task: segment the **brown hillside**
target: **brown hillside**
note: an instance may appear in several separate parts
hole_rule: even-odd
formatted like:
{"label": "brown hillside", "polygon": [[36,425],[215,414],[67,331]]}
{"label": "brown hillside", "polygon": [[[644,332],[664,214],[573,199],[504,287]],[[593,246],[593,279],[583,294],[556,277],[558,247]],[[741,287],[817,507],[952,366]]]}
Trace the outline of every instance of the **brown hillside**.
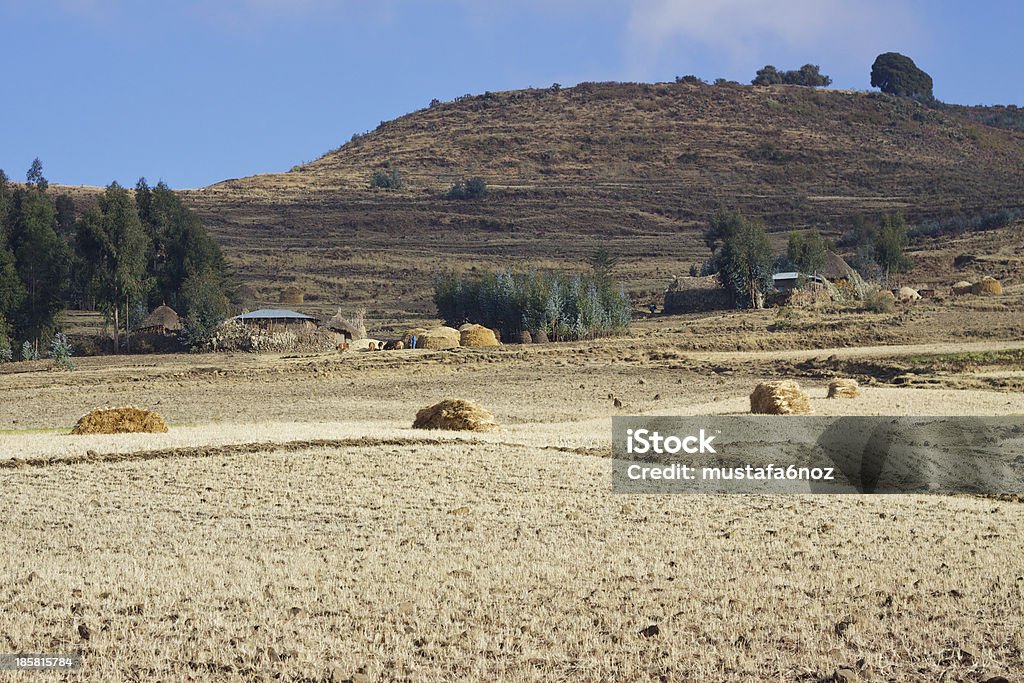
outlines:
{"label": "brown hillside", "polygon": [[[598,244],[622,254],[627,281],[642,290],[707,257],[698,232],[716,206],[738,207],[780,231],[811,224],[839,230],[854,211],[872,214],[901,208],[912,221],[1024,204],[1024,136],[878,93],[815,90],[787,85],[768,88],[679,84],[583,84],[574,88],[501,92],[460,99],[403,116],[292,172],[232,180],[186,194],[224,244],[243,277],[263,285],[297,284],[328,306],[340,301],[380,302],[394,309],[430,310],[429,276],[440,267],[483,267],[527,261],[572,265]],[[490,195],[483,201],[448,201],[441,197],[453,181],[474,175],[486,179]],[[397,192],[368,188],[373,171],[394,168],[406,182]]]}

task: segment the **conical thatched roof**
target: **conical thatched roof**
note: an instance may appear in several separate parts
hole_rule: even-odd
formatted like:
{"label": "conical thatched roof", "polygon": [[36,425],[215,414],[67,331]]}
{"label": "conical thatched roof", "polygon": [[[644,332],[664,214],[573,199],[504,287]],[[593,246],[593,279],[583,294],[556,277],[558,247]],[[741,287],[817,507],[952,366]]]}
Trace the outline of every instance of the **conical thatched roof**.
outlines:
{"label": "conical thatched roof", "polygon": [[832,251],[826,251],[826,262],[822,269],[818,271],[818,274],[831,281],[842,280],[852,280],[856,272],[842,257]]}
{"label": "conical thatched roof", "polygon": [[161,305],[152,311],[141,323],[136,326],[136,329],[140,329],[161,328],[165,330],[172,331],[180,330],[182,326],[178,315],[173,309],[166,305]]}
{"label": "conical thatched roof", "polygon": [[353,340],[363,339],[367,337],[365,326],[362,322],[362,316],[358,313],[350,318],[343,315],[340,309],[333,317],[327,321],[326,326],[333,331],[343,334]]}

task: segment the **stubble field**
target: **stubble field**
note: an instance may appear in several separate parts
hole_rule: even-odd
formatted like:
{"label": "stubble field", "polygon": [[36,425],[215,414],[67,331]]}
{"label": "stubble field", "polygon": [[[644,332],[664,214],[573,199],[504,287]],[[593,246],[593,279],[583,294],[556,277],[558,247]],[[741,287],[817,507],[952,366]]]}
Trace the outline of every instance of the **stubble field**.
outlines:
{"label": "stubble field", "polygon": [[[435,681],[440,680],[803,680],[980,681],[1000,674],[1014,680],[1024,666],[1024,558],[1024,507],[1018,502],[968,497],[894,496],[623,496],[610,493],[610,417],[617,414],[739,414],[748,410],[747,395],[757,380],[793,376],[809,389],[818,414],[1024,414],[1019,343],[1010,340],[822,350],[700,351],[689,319],[640,322],[631,339],[501,349],[299,356],[178,356],[81,359],[78,371],[59,374],[25,363],[0,376],[5,398],[0,415],[0,543],[9,550],[0,561],[0,651],[83,652],[86,664],[75,680]],[[129,403],[159,410],[172,425],[167,435],[71,436],[66,432],[79,416],[95,406]],[[474,399],[492,410],[503,428],[490,434],[451,434],[410,429],[415,410],[446,396]],[[853,401],[827,401],[824,386],[833,374],[860,376],[865,392]]]}

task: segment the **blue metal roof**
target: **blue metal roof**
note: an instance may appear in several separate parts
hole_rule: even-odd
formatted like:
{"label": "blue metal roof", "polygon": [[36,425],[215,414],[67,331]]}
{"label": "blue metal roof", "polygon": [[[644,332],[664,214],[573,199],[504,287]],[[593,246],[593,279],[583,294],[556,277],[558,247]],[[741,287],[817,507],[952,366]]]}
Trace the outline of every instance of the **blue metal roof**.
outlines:
{"label": "blue metal roof", "polygon": [[316,319],[310,316],[286,309],[261,309],[254,311],[239,315],[232,318],[234,320],[307,320],[311,321]]}

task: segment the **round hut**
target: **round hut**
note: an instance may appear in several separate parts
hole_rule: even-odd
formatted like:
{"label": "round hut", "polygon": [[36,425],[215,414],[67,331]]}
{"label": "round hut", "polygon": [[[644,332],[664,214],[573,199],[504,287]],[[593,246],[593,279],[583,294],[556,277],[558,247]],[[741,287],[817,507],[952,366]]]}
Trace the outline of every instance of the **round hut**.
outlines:
{"label": "round hut", "polygon": [[150,334],[167,335],[176,333],[183,328],[178,315],[170,306],[162,305],[152,311],[133,331],[144,334]]}

